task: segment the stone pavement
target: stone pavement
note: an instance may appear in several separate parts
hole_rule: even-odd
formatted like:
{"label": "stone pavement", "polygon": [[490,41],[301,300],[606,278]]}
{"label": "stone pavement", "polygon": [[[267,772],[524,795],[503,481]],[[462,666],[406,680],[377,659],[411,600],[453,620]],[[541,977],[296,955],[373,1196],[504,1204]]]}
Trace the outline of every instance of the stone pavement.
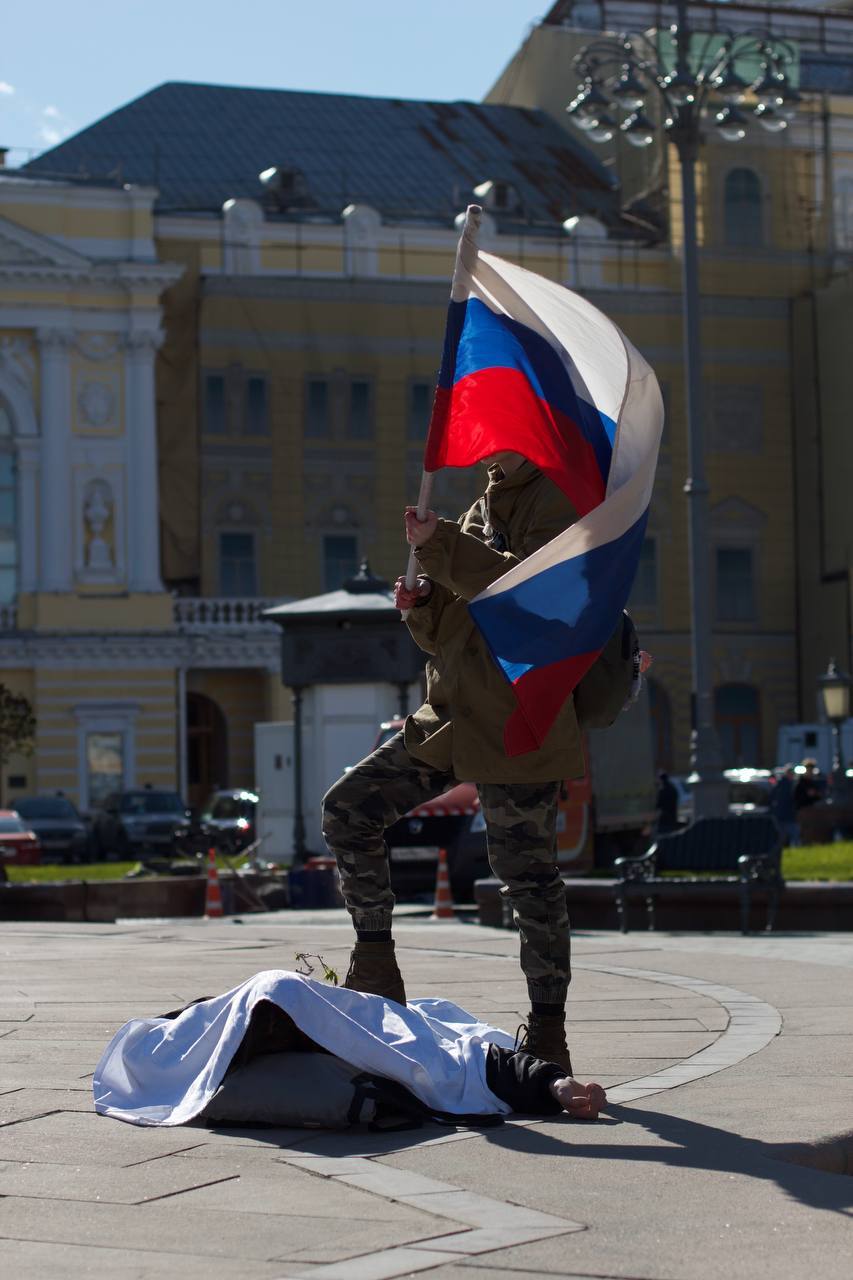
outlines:
{"label": "stone pavement", "polygon": [[[227,989],[261,969],[293,967],[296,951],[318,952],[344,970],[351,935],[343,913],[284,913],[217,922],[171,921],[109,925],[3,924],[0,1004],[0,1256],[4,1276],[126,1278],[375,1280],[424,1272],[437,1280],[547,1277],[700,1280],[710,1276],[839,1279],[853,1275],[853,1177],[824,1170],[844,1167],[853,1143],[826,1146],[853,1126],[853,934],[759,936],[583,933],[575,937],[570,1037],[579,1077],[608,1085],[610,1103],[600,1121],[518,1121],[480,1132],[427,1129],[391,1136],[358,1131],[142,1129],[94,1116],[89,1088],[92,1070],[109,1037],[124,1021]],[[463,923],[439,923],[408,917],[395,930],[410,996],[441,994],[513,1033],[527,1010],[514,935]]]}

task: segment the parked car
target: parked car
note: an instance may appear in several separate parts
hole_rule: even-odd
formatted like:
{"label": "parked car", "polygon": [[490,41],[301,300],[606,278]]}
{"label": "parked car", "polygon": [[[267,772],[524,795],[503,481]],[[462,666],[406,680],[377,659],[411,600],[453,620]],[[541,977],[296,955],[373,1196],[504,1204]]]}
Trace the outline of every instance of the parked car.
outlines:
{"label": "parked car", "polygon": [[[728,784],[728,813],[735,816],[744,814],[769,812],[770,795],[774,782],[773,772],[764,769],[741,767],[722,771]],[[693,819],[693,797],[686,777],[669,775],[679,794],[678,817],[679,825],[689,825]]]}
{"label": "parked car", "polygon": [[67,797],[60,795],[42,795],[23,798],[16,802],[16,811],[38,838],[45,859],[76,863],[84,861],[89,852],[89,831],[77,809]]}
{"label": "parked car", "polygon": [[5,865],[39,865],[41,858],[41,847],[37,836],[14,810],[0,810],[0,880],[6,880]]}
{"label": "parked car", "polygon": [[259,796],[253,792],[240,788],[218,790],[209,797],[200,818],[202,828],[213,836],[213,843],[222,848],[227,848],[238,854],[256,839],[256,812]]}
{"label": "parked car", "polygon": [[94,812],[92,819],[92,843],[96,856],[102,859],[110,857],[138,857],[151,852],[171,853],[177,843],[187,835],[190,819],[189,810],[176,792],[145,787],[114,793],[107,797],[101,807]]}

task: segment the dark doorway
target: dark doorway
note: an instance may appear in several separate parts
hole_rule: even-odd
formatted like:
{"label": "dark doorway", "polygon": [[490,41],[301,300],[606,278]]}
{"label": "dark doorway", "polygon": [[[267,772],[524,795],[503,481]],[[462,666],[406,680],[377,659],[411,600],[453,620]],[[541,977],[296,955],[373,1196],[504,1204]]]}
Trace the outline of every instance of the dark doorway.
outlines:
{"label": "dark doorway", "polygon": [[201,808],[212,791],[228,785],[227,753],[227,727],[225,718],[219,706],[205,694],[190,692],[187,696],[187,756],[188,804],[194,808]]}

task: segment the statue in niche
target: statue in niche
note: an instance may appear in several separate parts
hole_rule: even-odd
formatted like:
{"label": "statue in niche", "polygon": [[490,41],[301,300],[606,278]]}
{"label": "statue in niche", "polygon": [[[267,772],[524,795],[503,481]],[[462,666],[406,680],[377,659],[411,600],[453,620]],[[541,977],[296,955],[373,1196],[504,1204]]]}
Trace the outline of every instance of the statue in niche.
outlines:
{"label": "statue in niche", "polygon": [[99,479],[88,486],[84,503],[84,519],[87,532],[86,555],[85,567],[87,572],[100,574],[113,572],[115,566],[110,525],[113,513],[113,500],[109,484]]}

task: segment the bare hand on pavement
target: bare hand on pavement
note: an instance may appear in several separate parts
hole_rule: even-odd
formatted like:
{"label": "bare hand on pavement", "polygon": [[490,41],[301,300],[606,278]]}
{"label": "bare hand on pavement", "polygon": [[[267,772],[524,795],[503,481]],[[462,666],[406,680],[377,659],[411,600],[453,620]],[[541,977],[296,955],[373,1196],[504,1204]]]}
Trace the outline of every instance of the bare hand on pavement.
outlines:
{"label": "bare hand on pavement", "polygon": [[418,547],[424,545],[432,536],[437,526],[439,516],[433,511],[428,511],[423,521],[418,520],[416,507],[406,507],[404,516],[407,541],[412,545]]}
{"label": "bare hand on pavement", "polygon": [[606,1094],[601,1086],[593,1082],[582,1084],[574,1078],[567,1077],[553,1082],[551,1086],[551,1093],[568,1114],[576,1118],[597,1119],[599,1112],[606,1102]]}

